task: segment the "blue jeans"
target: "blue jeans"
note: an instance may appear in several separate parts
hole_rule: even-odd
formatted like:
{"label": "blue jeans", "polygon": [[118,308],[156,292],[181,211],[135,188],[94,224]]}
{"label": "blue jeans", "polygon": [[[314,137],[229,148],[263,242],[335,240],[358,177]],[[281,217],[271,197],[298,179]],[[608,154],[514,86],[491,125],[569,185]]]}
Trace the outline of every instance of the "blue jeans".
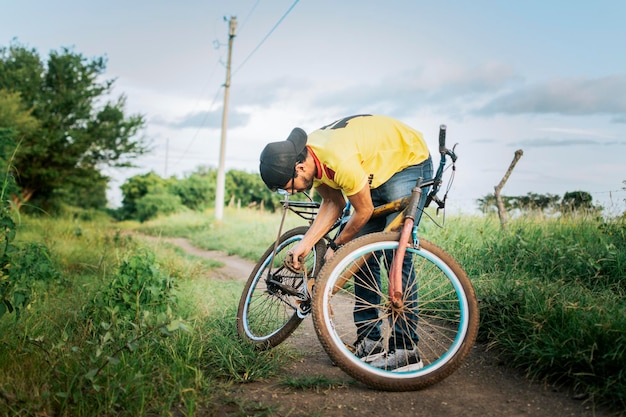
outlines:
{"label": "blue jeans", "polygon": [[[380,304],[380,292],[370,290],[370,288],[380,288],[380,257],[384,254],[387,259],[391,261],[392,251],[381,251],[371,256],[362,270],[368,272],[364,274],[355,273],[355,305],[353,315],[357,330],[357,341],[365,337],[375,340],[381,339],[380,327],[381,324],[376,306]],[[404,317],[399,320],[394,320],[395,324],[389,344],[389,350],[393,351],[397,348],[404,349],[418,342],[417,327],[417,289],[411,256],[406,256],[403,265],[403,285],[405,298],[404,302],[406,307]],[[432,159],[430,157],[419,165],[411,166],[395,174],[386,182],[377,188],[371,190],[372,200],[375,207],[410,195],[418,177],[429,180],[433,175]],[[359,231],[358,236],[370,233],[382,231],[399,213],[393,213],[384,218],[373,218]],[[422,189],[420,208],[425,204],[429,188]],[[419,209],[415,219],[416,225],[419,221],[422,213]]]}

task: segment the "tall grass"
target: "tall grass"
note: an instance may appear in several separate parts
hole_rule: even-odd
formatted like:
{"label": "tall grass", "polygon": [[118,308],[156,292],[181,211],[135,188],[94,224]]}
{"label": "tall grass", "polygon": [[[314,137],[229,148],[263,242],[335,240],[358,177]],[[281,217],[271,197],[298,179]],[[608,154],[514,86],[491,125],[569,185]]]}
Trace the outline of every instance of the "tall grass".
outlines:
{"label": "tall grass", "polygon": [[[282,217],[282,211],[274,213],[264,213],[257,210],[227,208],[222,221],[218,222],[213,219],[212,210],[202,214],[197,213],[189,215],[176,215],[165,218],[161,218],[143,223],[136,229],[140,232],[152,235],[173,236],[182,236],[188,238],[195,246],[205,249],[223,251],[231,255],[237,255],[246,259],[256,261],[277,237]],[[300,225],[305,225],[309,223],[292,212],[287,212],[282,231],[283,232]]]}
{"label": "tall grass", "polygon": [[[480,338],[506,357],[508,362],[524,371],[533,378],[547,380],[572,387],[596,402],[612,405],[618,409],[626,409],[626,281],[626,227],[624,219],[605,220],[576,214],[552,219],[538,214],[510,220],[506,230],[501,229],[498,218],[465,216],[448,218],[443,229],[425,217],[420,234],[446,249],[459,261],[473,281],[480,299],[481,315]],[[274,238],[281,216],[242,211],[226,213],[225,222],[200,230],[190,231],[189,235],[198,245],[256,259]],[[287,219],[287,228],[303,222],[291,213]],[[143,227],[158,229],[167,221],[159,220]]]}
{"label": "tall grass", "polygon": [[[473,281],[480,299],[481,315],[480,338],[492,348],[507,358],[507,362],[525,371],[530,377],[558,383],[571,387],[598,403],[608,404],[619,409],[626,409],[626,241],[626,227],[623,219],[605,220],[582,215],[549,218],[539,214],[513,219],[503,231],[497,217],[478,217],[464,216],[448,218],[443,229],[426,217],[421,226],[421,235],[446,249],[459,261]],[[280,220],[280,215],[235,210],[227,212],[223,223],[189,231],[188,236],[198,245],[256,259],[273,240]],[[176,230],[169,217],[144,225],[145,230]],[[286,227],[292,227],[304,221],[289,213]]]}
{"label": "tall grass", "polygon": [[621,410],[626,410],[626,273],[626,224],[623,219],[606,221],[580,216],[547,219],[539,216],[511,221],[506,230],[501,230],[496,218],[457,218],[440,233],[438,242],[457,258],[473,280],[480,298],[481,314],[481,338],[502,353],[510,363],[526,371],[530,376],[570,386],[600,403],[608,404]]}
{"label": "tall grass", "polygon": [[[49,248],[52,260],[61,273],[63,285],[48,286],[19,320],[9,314],[0,318],[0,407],[6,414],[107,415],[199,414],[220,406],[237,407],[242,416],[259,410],[241,400],[227,397],[227,384],[273,376],[288,357],[283,349],[261,354],[237,340],[235,326],[235,309],[243,284],[235,282],[214,282],[205,278],[214,264],[182,255],[169,245],[150,245],[127,234],[126,229],[154,235],[187,237],[197,246],[225,251],[256,260],[275,238],[281,215],[248,210],[226,209],[224,221],[216,223],[211,212],[176,215],[143,223],[112,223],[97,217],[73,216],[61,219],[23,218],[17,234],[21,243],[40,242]],[[574,216],[555,219],[529,217],[512,220],[504,231],[495,217],[449,217],[443,230],[426,220],[420,233],[452,254],[468,273],[478,292],[481,310],[480,338],[513,365],[524,370],[532,377],[571,386],[595,402],[609,405],[619,411],[626,409],[626,250],[625,225],[623,219],[607,221]],[[103,302],[122,279],[121,264],[129,261],[148,278],[158,283],[172,282],[171,308],[158,310],[144,304],[138,307],[126,302]],[[291,213],[286,220],[285,230],[306,222]],[[154,268],[144,263],[146,250],[155,252]],[[141,312],[131,320],[122,314],[122,307]],[[85,314],[87,304],[103,307],[97,313]]]}
{"label": "tall grass", "polygon": [[[274,375],[289,355],[281,351],[261,353],[237,339],[235,324],[236,304],[243,287],[243,283],[207,281],[211,266],[204,261],[180,256],[168,245],[151,246],[118,230],[118,226],[107,220],[79,220],[72,216],[67,218],[21,218],[16,247],[34,241],[49,247],[53,264],[64,279],[64,285],[49,285],[38,281],[40,291],[33,295],[28,307],[18,320],[14,313],[0,316],[0,415],[118,416],[219,414],[220,407],[232,408],[226,387],[233,381],[250,381]],[[245,401],[237,401],[241,416],[247,415]]]}

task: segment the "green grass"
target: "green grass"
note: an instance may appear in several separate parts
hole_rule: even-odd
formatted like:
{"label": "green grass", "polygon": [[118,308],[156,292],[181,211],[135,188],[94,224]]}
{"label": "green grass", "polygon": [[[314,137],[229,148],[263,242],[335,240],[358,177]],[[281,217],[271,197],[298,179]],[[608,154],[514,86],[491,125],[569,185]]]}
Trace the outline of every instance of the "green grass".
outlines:
{"label": "green grass", "polygon": [[[195,245],[256,260],[275,238],[281,215],[227,208],[223,222],[216,222],[211,213],[189,212],[143,223],[115,223],[97,216],[74,215],[66,218],[21,217],[15,244],[28,278],[19,284],[29,288],[32,299],[17,321],[14,313],[0,318],[0,415],[129,415],[199,414],[229,410],[235,415],[273,415],[273,408],[228,396],[228,385],[279,376],[280,369],[297,354],[280,347],[269,352],[260,352],[236,338],[235,313],[243,282],[214,282],[205,278],[217,264],[189,256],[170,244],[148,242],[127,233],[131,231],[160,236],[181,236],[190,239]],[[572,386],[595,402],[626,410],[626,227],[623,219],[609,221],[580,217],[545,218],[529,217],[511,220],[506,231],[501,230],[497,218],[450,217],[443,230],[426,220],[421,235],[449,251],[467,271],[479,295],[481,314],[480,338],[530,377]],[[320,390],[344,388],[342,384],[321,377],[283,378],[282,384],[295,390]],[[49,261],[59,272],[58,276],[42,268],[41,253],[21,250],[33,241],[49,248]],[[125,282],[133,273],[145,280],[148,291],[155,291],[142,303],[137,302],[143,290],[133,293]],[[285,229],[306,223],[291,213],[286,220]],[[157,284],[169,287],[167,298],[155,289]],[[155,261],[144,262],[153,252]],[[39,278],[54,277],[49,283]]]}
{"label": "green grass", "polygon": [[456,218],[437,236],[433,233],[432,239],[448,250],[459,261],[473,281],[480,300],[481,316],[480,338],[503,353],[509,363],[523,370],[531,377],[570,386],[597,402],[611,405],[620,411],[626,408],[626,293],[626,226],[623,218],[607,222],[596,219],[572,216],[552,219],[544,218],[521,218],[510,222],[506,231],[500,230],[497,218]]}
{"label": "green grass", "polygon": [[[197,247],[210,250],[220,250],[232,255],[237,255],[246,259],[256,261],[277,237],[278,231],[282,216],[282,212],[272,213],[261,213],[255,210],[239,209],[226,209],[223,220],[217,223],[212,216],[212,211],[202,214],[197,213],[176,215],[166,218],[161,218],[145,222],[137,227],[138,231],[155,236],[179,236],[188,238]],[[288,211],[283,228],[283,232],[300,225],[308,224],[307,221]]]}
{"label": "green grass", "polygon": [[[225,394],[232,383],[262,379],[275,375],[290,355],[280,349],[269,352],[256,352],[252,346],[239,342],[236,333],[235,309],[244,283],[211,281],[205,278],[215,264],[179,253],[177,249],[169,245],[152,245],[118,231],[116,225],[99,222],[78,222],[74,219],[25,218],[19,226],[17,246],[31,240],[47,243],[51,249],[52,261],[64,279],[65,285],[49,285],[35,280],[39,290],[33,296],[29,306],[17,321],[14,314],[5,314],[0,321],[0,415],[132,416],[178,414],[192,415],[229,406],[232,401]],[[128,291],[128,284],[118,285],[128,273],[146,277],[146,286],[135,293]],[[153,285],[171,281],[172,298],[163,298]],[[248,415],[248,408],[262,410],[261,406],[238,401],[241,416]],[[130,261],[134,269],[121,271],[119,266]],[[150,294],[147,301],[137,302],[134,296]],[[167,310],[163,307],[166,300],[176,300]],[[154,261],[145,256],[150,253],[155,253]],[[150,300],[160,300],[154,306]]]}

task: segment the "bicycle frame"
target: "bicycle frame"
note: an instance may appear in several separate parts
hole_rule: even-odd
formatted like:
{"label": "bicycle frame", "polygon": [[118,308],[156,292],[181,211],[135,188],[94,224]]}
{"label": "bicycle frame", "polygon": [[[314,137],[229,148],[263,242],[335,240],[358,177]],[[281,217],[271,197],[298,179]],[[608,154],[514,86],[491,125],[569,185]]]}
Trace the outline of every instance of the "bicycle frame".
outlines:
{"label": "bicycle frame", "polygon": [[417,225],[414,226],[415,214],[417,211],[422,192],[421,187],[422,178],[418,178],[417,182],[412,191],[410,202],[405,211],[404,224],[400,237],[398,249],[395,254],[392,263],[389,280],[389,294],[392,305],[397,308],[402,308],[403,304],[402,299],[402,268],[403,260],[406,250],[406,246],[403,242],[408,242],[409,234],[413,232],[417,229]]}
{"label": "bicycle frame", "polygon": [[[442,182],[441,180],[448,156],[455,162],[457,157],[454,152],[446,148],[445,144],[446,126],[441,124],[439,135],[440,164],[433,180],[424,182],[422,178],[418,178],[415,187],[412,189],[411,196],[402,216],[399,216],[386,229],[387,230],[393,230],[403,222],[398,248],[393,258],[389,279],[389,295],[392,306],[398,309],[403,308],[402,269],[403,260],[409,240],[411,233],[413,237],[413,244],[417,245],[417,231],[420,220],[415,224],[415,217],[418,210],[422,211],[429,205],[431,201],[435,201],[438,206],[438,210],[445,207],[445,195],[443,201],[436,197]],[[432,185],[433,188],[429,194],[424,204],[420,204],[422,189]]]}

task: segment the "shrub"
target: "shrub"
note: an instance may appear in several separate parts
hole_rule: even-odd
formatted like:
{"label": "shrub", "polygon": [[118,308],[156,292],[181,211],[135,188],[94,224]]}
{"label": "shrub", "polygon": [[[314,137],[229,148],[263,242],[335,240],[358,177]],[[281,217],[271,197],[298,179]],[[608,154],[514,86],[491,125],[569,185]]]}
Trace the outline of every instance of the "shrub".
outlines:
{"label": "shrub", "polygon": [[136,201],[136,214],[139,221],[143,222],[150,219],[155,218],[160,215],[166,215],[174,213],[182,209],[183,207],[180,197],[176,195],[171,194],[164,190],[159,189],[145,195]]}

